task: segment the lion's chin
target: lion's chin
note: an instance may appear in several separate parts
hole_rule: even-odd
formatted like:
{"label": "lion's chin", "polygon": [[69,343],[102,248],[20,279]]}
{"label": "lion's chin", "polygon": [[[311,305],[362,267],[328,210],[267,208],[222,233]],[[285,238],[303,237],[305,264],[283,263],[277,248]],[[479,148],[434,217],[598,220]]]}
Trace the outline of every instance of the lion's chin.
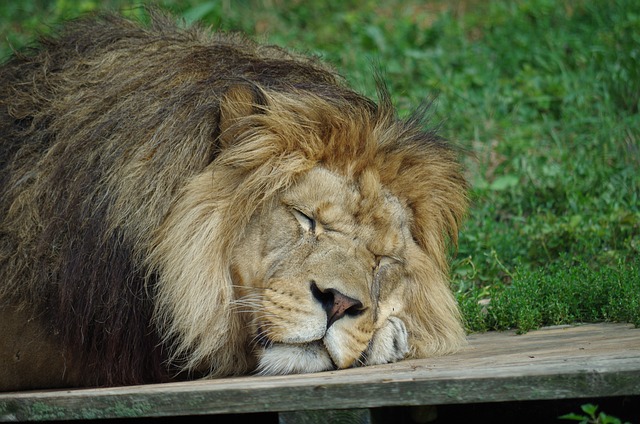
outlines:
{"label": "lion's chin", "polygon": [[335,365],[321,341],[299,344],[291,344],[275,343],[260,348],[257,373],[261,375],[280,375],[304,373],[311,373],[336,369]]}

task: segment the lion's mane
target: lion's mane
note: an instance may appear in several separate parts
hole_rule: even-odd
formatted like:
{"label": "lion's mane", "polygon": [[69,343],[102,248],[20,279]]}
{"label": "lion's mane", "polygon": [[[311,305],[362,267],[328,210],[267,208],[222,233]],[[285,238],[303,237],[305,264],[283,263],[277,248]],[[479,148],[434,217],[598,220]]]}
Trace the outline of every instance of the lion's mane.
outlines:
{"label": "lion's mane", "polygon": [[0,69],[0,303],[26,311],[60,341],[71,362],[93,372],[83,376],[85,384],[129,384],[166,380],[181,371],[226,375],[248,371],[247,342],[242,315],[234,313],[233,250],[253,214],[317,164],[364,181],[373,168],[384,186],[404,200],[413,213],[412,234],[425,254],[410,285],[409,296],[419,300],[408,314],[425,330],[415,336],[424,341],[423,355],[453,350],[463,339],[458,313],[447,287],[447,243],[457,238],[458,227],[466,206],[465,185],[454,149],[423,126],[424,107],[404,121],[398,118],[383,87],[377,104],[347,88],[338,74],[318,61],[254,43],[239,35],[212,33],[200,27],[180,28],[167,18],[157,15],[147,27],[110,15],[72,22],[59,37],[43,39],[41,48],[19,54]]}

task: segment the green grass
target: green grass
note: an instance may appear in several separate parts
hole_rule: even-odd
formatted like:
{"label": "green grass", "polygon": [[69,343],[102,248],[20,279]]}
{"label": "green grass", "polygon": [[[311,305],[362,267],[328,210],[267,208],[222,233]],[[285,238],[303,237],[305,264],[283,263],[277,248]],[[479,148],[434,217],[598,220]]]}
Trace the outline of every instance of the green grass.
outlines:
{"label": "green grass", "polygon": [[[557,325],[584,322],[612,321],[621,322],[629,322],[639,326],[640,292],[638,285],[639,264],[620,265],[616,267],[606,267],[595,270],[584,261],[575,261],[565,258],[546,267],[532,270],[522,266],[513,278],[512,283],[507,285],[501,284],[485,287],[475,286],[466,292],[459,294],[459,299],[469,329],[480,331],[493,329],[500,330],[516,327],[521,333],[544,325]],[[482,298],[492,299],[489,307],[477,302]]]}
{"label": "green grass", "polygon": [[[404,115],[426,98],[437,96],[433,125],[441,125],[444,135],[470,152],[465,160],[474,203],[463,229],[457,254],[453,257],[452,278],[470,332],[514,328],[524,332],[539,326],[578,322],[621,321],[640,325],[640,30],[640,2],[633,0],[589,0],[571,1],[537,0],[446,3],[395,0],[379,5],[376,1],[278,2],[169,0],[158,3],[189,21],[204,20],[216,28],[245,31],[260,40],[319,55],[339,68],[357,90],[375,96],[372,69],[382,68],[399,112]],[[10,54],[9,43],[17,48],[28,43],[37,32],[48,32],[54,24],[98,7],[124,8],[129,15],[145,16],[135,1],[58,0],[53,2],[31,0],[0,5],[0,56]]]}

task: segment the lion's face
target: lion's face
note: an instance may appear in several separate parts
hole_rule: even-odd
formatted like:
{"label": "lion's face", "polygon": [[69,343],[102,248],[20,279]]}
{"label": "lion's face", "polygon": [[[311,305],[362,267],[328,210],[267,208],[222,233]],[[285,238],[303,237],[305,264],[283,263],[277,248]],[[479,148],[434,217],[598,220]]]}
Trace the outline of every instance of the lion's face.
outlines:
{"label": "lion's face", "polygon": [[368,364],[389,362],[402,358],[408,352],[407,336],[404,324],[400,318],[404,305],[404,291],[405,261],[415,247],[409,229],[410,216],[400,200],[380,186],[373,176],[365,177],[356,182],[317,166],[255,216],[235,254],[234,272],[239,296],[239,309],[250,313],[249,325],[259,358],[259,371],[266,373],[310,372]]}
{"label": "lion's face", "polygon": [[155,276],[154,321],[169,347],[170,361],[183,369],[217,377],[256,370],[270,374],[309,372],[391,362],[407,357],[418,358],[455,351],[465,339],[455,299],[447,283],[447,236],[454,237],[465,204],[464,187],[453,153],[418,129],[398,121],[386,106],[375,113],[336,105],[314,96],[291,96],[269,91],[254,109],[253,93],[240,89],[229,92],[222,105],[218,157],[201,172],[189,180],[172,205],[156,234],[147,261]]}

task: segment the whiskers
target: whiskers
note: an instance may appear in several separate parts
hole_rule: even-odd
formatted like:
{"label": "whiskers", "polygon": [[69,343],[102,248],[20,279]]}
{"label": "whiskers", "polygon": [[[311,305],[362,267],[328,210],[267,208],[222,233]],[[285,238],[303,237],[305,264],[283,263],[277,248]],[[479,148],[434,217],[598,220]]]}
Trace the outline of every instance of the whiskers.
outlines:
{"label": "whiskers", "polygon": [[245,324],[245,329],[253,335],[249,341],[250,345],[265,348],[270,348],[273,344],[270,334],[284,331],[287,327],[281,321],[280,317],[276,314],[268,311],[271,309],[264,306],[270,303],[264,294],[269,289],[238,287],[243,291],[248,291],[250,292],[232,301],[231,306],[233,311],[246,315]]}
{"label": "whiskers", "polygon": [[231,307],[234,312],[246,313],[250,313],[258,311],[262,308],[264,301],[264,289],[254,288],[250,288],[234,285],[233,287],[236,292],[249,292],[243,295],[238,298],[231,301]]}
{"label": "whiskers", "polygon": [[353,367],[362,367],[368,365],[370,347],[371,343],[370,341],[368,348],[364,350],[356,360],[352,366]]}

